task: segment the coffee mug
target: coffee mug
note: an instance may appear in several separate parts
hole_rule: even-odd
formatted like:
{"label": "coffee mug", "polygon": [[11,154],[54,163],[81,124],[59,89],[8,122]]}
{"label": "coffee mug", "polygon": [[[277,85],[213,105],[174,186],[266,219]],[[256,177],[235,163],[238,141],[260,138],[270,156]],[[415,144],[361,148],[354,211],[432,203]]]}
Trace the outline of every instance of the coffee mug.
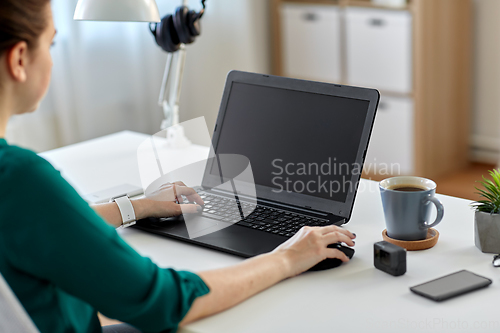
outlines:
{"label": "coffee mug", "polygon": [[[444,208],[442,204],[435,196],[436,183],[431,180],[419,177],[407,176],[399,176],[386,179],[380,182],[379,186],[381,194],[388,236],[394,239],[409,241],[420,240],[426,239],[428,229],[437,225],[441,222],[444,214]],[[436,220],[431,223],[428,222],[431,210],[431,202],[435,205],[437,212]]]}

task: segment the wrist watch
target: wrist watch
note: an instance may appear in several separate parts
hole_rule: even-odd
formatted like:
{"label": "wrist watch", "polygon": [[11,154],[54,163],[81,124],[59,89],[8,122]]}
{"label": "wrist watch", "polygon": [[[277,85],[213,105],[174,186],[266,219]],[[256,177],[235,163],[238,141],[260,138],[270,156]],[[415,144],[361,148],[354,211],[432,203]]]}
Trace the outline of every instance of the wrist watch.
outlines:
{"label": "wrist watch", "polygon": [[125,228],[133,225],[136,224],[136,218],[133,206],[127,194],[122,196],[116,197],[111,199],[111,202],[115,202],[117,205],[121,214],[122,218],[122,225],[118,228]]}

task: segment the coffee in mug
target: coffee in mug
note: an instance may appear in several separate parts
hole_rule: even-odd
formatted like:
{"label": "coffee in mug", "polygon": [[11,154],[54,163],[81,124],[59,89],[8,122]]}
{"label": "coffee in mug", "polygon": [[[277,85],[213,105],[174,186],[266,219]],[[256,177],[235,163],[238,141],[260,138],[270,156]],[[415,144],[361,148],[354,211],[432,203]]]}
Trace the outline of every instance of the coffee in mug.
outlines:
{"label": "coffee in mug", "polygon": [[[428,229],[435,226],[441,222],[444,214],[444,208],[442,204],[435,196],[436,183],[431,180],[419,177],[405,176],[399,176],[386,179],[380,182],[379,186],[381,194],[388,236],[394,239],[410,241],[423,240],[426,238]],[[430,223],[429,221],[432,204],[437,208],[437,216],[435,221]]]}
{"label": "coffee in mug", "polygon": [[397,191],[408,192],[415,192],[428,190],[425,188],[408,185],[402,185],[400,186],[395,186],[389,189]]}

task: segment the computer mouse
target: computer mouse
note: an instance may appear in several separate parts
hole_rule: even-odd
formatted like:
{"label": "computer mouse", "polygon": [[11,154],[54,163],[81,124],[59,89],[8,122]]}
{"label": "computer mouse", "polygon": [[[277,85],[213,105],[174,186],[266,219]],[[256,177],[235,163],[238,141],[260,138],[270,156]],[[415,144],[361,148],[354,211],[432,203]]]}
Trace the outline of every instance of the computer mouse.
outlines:
{"label": "computer mouse", "polygon": [[[330,269],[340,266],[343,262],[339,259],[335,258],[327,258],[309,269],[308,271],[319,271],[323,270]],[[333,243],[335,244],[331,244],[327,247],[332,248],[336,248],[343,252],[351,260],[355,252],[354,249],[350,248],[351,247],[344,246],[339,243]]]}

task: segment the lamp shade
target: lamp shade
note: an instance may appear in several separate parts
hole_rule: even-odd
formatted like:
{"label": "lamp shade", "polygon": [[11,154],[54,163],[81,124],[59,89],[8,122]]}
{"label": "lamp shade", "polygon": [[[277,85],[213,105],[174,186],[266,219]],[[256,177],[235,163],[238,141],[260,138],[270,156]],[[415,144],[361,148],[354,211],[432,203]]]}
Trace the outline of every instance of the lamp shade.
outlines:
{"label": "lamp shade", "polygon": [[74,20],[109,21],[143,22],[160,22],[160,15],[155,0],[79,0],[77,4],[74,16]]}

